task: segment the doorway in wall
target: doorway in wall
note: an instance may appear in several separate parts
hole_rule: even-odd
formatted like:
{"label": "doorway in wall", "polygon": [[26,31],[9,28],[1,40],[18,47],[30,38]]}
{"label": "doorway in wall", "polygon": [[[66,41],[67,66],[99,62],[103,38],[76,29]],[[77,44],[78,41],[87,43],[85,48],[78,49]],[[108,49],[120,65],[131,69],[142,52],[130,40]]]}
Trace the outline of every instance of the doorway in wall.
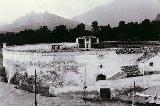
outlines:
{"label": "doorway in wall", "polygon": [[96,81],[102,80],[106,80],[106,76],[102,74],[99,74],[96,79]]}

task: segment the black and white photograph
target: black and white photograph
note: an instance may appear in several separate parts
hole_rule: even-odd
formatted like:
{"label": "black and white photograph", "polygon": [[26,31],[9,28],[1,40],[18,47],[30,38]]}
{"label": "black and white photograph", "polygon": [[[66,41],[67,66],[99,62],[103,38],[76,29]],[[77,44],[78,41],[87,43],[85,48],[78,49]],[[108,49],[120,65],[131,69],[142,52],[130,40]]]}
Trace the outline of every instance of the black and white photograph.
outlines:
{"label": "black and white photograph", "polygon": [[0,0],[0,106],[160,106],[160,0]]}

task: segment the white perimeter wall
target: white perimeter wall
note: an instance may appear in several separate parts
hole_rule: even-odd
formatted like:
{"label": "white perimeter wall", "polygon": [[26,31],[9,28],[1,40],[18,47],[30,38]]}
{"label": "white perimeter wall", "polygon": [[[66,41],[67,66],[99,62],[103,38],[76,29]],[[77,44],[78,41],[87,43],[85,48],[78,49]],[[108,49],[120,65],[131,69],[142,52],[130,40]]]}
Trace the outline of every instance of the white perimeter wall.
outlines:
{"label": "white perimeter wall", "polygon": [[[9,50],[14,49],[15,48],[11,48],[8,50],[5,48],[3,48],[3,64],[7,71],[9,79],[10,78],[12,78],[16,71],[17,72],[22,73],[26,72],[30,75],[34,75],[34,70],[36,69],[39,75],[39,76],[48,75],[51,80],[47,80],[44,78],[45,83],[51,86],[55,86],[57,84],[63,83],[63,86],[70,86],[74,85],[83,86],[85,67],[86,69],[86,79],[87,85],[94,85],[96,82],[96,78],[99,74],[103,74],[108,78],[112,76],[121,71],[121,66],[131,65],[135,65],[137,59],[143,54],[116,54],[114,50],[104,50],[98,51],[100,50],[91,51],[87,51],[67,52],[43,53],[29,52],[21,52],[16,50],[12,51]],[[100,65],[102,65],[102,68],[100,68]],[[50,73],[53,72],[52,74]]]}

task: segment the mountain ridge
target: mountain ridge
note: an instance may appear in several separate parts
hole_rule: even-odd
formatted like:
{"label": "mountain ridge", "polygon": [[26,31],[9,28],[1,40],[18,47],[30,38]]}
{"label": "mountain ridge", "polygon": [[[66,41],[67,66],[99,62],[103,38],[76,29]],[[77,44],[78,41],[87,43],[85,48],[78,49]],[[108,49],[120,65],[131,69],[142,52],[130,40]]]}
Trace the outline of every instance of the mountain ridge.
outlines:
{"label": "mountain ridge", "polygon": [[69,28],[73,28],[77,26],[78,22],[70,20],[71,19],[67,19],[63,17],[61,17],[57,15],[46,12],[42,13],[30,12],[32,13],[27,14],[24,16],[20,17],[17,19],[12,23],[7,25],[1,26],[0,27],[0,31],[3,32],[1,31],[12,32],[18,32],[25,29],[32,29],[34,30],[40,28],[40,26],[46,26],[50,29],[54,29],[56,27],[54,26],[62,25],[66,25],[68,29]]}
{"label": "mountain ridge", "polygon": [[160,13],[159,13],[156,18],[155,20],[158,21],[160,21]]}
{"label": "mountain ridge", "polygon": [[148,19],[152,20],[155,19],[157,14],[160,13],[160,5],[159,0],[136,0],[132,1],[126,0],[116,0],[112,2],[111,3],[100,6],[93,9],[85,13],[79,15],[72,18],[72,20],[77,21],[78,21],[82,22],[86,24],[91,24],[95,19],[101,25],[105,25],[109,24],[112,26],[118,26],[119,21],[126,21],[127,23],[132,21],[135,22],[140,22],[144,20],[144,19]]}

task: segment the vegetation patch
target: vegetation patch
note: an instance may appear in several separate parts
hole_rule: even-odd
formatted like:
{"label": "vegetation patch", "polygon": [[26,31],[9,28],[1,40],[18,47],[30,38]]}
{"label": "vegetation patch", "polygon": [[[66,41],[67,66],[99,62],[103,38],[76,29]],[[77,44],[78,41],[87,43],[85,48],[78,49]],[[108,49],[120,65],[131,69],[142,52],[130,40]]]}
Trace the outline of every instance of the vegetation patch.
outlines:
{"label": "vegetation patch", "polygon": [[2,81],[7,83],[8,81],[7,75],[4,67],[0,69],[0,73],[1,81]]}

